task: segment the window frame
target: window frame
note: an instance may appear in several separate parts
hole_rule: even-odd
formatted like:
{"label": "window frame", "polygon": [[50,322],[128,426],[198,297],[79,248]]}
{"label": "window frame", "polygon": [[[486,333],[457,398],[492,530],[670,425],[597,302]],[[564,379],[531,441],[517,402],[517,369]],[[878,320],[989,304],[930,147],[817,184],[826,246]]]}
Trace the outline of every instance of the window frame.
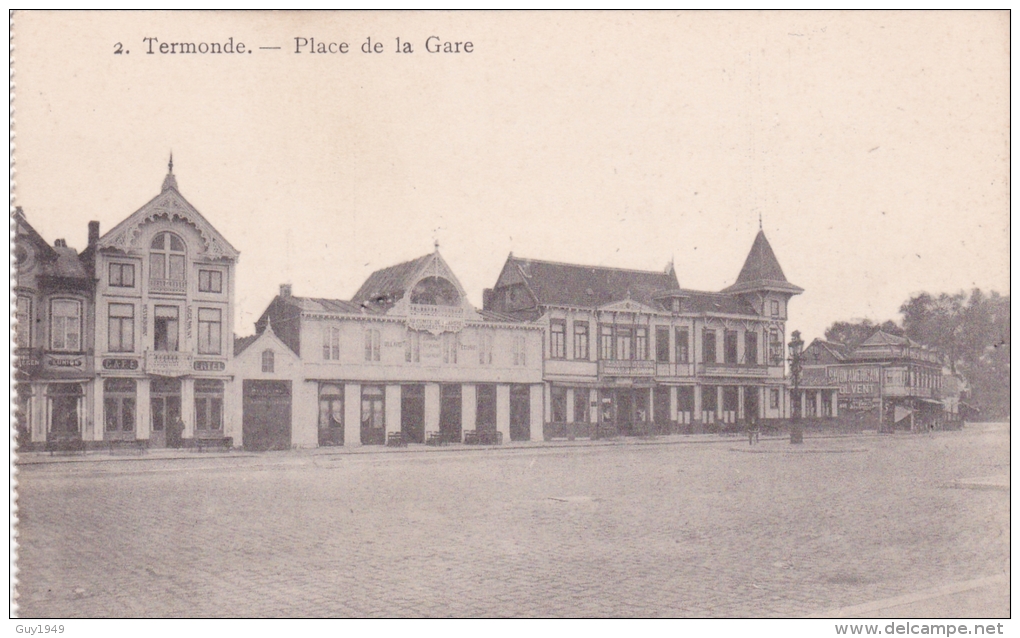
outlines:
{"label": "window frame", "polygon": [[[109,262],[108,267],[108,286],[115,288],[127,288],[131,289],[135,288],[135,264],[127,262]],[[130,283],[124,283],[124,273],[130,273]],[[119,274],[116,278],[114,275],[115,271]]]}
{"label": "window frame", "polygon": [[[744,332],[744,361],[746,365],[758,365],[758,333],[754,330],[749,330]],[[749,353],[754,357],[748,357]]]}
{"label": "window frame", "polygon": [[[82,326],[83,316],[81,300],[69,298],[55,298],[50,300],[50,320],[49,325],[50,329],[49,340],[50,350],[61,352],[83,352],[82,341],[83,334]],[[77,317],[59,316],[63,320],[76,319],[76,333],[67,329],[72,325],[69,321],[64,321],[61,335],[64,345],[58,346],[56,340],[57,335],[55,307],[63,303],[73,304],[76,309]],[[68,335],[73,333],[77,340],[77,348],[67,347]]]}
{"label": "window frame", "polygon": [[670,363],[670,335],[671,331],[669,326],[660,326],[655,326],[655,359],[657,363]]}
{"label": "window frame", "polygon": [[[213,432],[222,431],[224,426],[224,416],[223,412],[225,396],[225,385],[221,379],[196,379],[194,386],[194,395],[195,427],[197,431]],[[219,403],[215,427],[203,427],[212,424],[215,402],[218,398]],[[210,389],[218,382],[218,388]],[[204,386],[208,384],[208,388]]]}
{"label": "window frame", "polygon": [[[15,339],[15,345],[19,348],[31,348],[33,341],[33,311],[34,299],[32,296],[22,294],[17,296],[16,303],[16,315],[17,323]],[[25,302],[25,307],[22,306],[22,302]]]}
{"label": "window frame", "polygon": [[[181,310],[180,306],[176,305],[156,304],[153,309],[153,350],[161,352],[176,352],[181,351]],[[156,324],[160,319],[170,320],[170,317],[159,317],[159,311],[163,308],[173,309],[176,314],[172,320],[175,327],[174,343],[171,344],[169,329],[166,333],[167,340],[166,349],[160,349],[157,341]],[[177,346],[170,349],[170,345]]]}
{"label": "window frame", "polygon": [[[709,328],[703,328],[702,339],[702,363],[717,363],[718,361],[716,330]],[[707,356],[710,350],[712,355],[710,360],[708,356]],[[711,344],[711,348],[708,348],[709,344]],[[709,335],[711,335],[711,339],[709,339]]]}
{"label": "window frame", "polygon": [[685,327],[677,327],[675,330],[676,342],[674,347],[676,351],[676,363],[681,364],[690,364],[690,352],[689,329]]}
{"label": "window frame", "polygon": [[[107,321],[107,351],[112,352],[129,353],[134,352],[134,334],[135,306],[131,303],[110,302],[108,306]],[[115,308],[125,308],[130,310],[129,315],[113,315]],[[115,326],[117,330],[117,338],[115,338]],[[128,336],[125,340],[125,332]]]}
{"label": "window frame", "polygon": [[599,360],[615,360],[615,326],[612,324],[599,323]]}
{"label": "window frame", "polygon": [[[223,294],[223,271],[216,269],[200,268],[198,271],[198,292],[214,294]],[[217,285],[213,287],[213,274],[217,281]],[[206,279],[205,283],[202,279]]]}
{"label": "window frame", "polygon": [[[197,351],[200,354],[221,355],[223,350],[223,312],[221,308],[199,307],[197,313],[198,336]],[[216,313],[216,320],[203,319],[203,312]],[[215,326],[216,337],[214,342],[212,333]]]}
{"label": "window frame", "polygon": [[270,347],[261,352],[261,372],[265,374],[275,374],[275,352]]}
{"label": "window frame", "polygon": [[[103,382],[102,394],[103,398],[103,431],[112,433],[127,432],[136,432],[138,419],[137,384],[136,379],[124,378],[105,378]],[[127,411],[125,407],[130,405],[130,427],[125,426]],[[117,382],[123,382],[123,388],[116,387]],[[114,427],[110,427],[111,423],[111,417],[113,415]],[[111,414],[111,404],[114,408]]]}
{"label": "window frame", "polygon": [[364,360],[367,362],[379,362],[381,359],[381,341],[380,330],[377,328],[364,328]]}
{"label": "window frame", "polygon": [[566,321],[563,319],[552,319],[550,322],[550,359],[566,359]]}
{"label": "window frame", "polygon": [[739,333],[735,330],[724,329],[723,336],[723,347],[724,363],[728,365],[735,365],[739,364]]}
{"label": "window frame", "polygon": [[573,321],[573,328],[574,360],[589,360],[590,356],[590,333],[589,328],[591,324],[587,321]]}

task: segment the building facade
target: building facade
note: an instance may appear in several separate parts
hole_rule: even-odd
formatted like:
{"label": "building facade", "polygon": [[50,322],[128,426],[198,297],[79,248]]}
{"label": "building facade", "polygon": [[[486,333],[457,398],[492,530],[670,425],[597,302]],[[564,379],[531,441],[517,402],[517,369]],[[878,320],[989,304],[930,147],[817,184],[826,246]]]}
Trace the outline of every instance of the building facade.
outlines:
{"label": "building facade", "polygon": [[237,410],[228,403],[233,383],[231,373],[234,286],[238,251],[180,194],[174,174],[172,161],[158,195],[94,242],[93,253],[95,292],[95,398],[89,418],[92,427],[82,430],[84,439],[97,441],[146,440],[150,447],[181,447],[191,439],[231,437]]}
{"label": "building facade", "polygon": [[816,405],[824,411],[819,416],[840,415],[863,426],[885,431],[926,429],[943,425],[947,417],[943,397],[943,374],[942,357],[937,351],[907,338],[879,331],[854,349],[816,339],[804,352],[802,360],[803,375],[802,391],[806,417],[817,416],[811,412]]}
{"label": "building facade", "polygon": [[256,335],[238,340],[234,369],[239,382],[234,388],[236,404],[241,404],[244,446],[253,450],[295,447],[380,445],[396,437],[405,442],[424,443],[431,439],[458,443],[472,436],[482,441],[518,441],[542,438],[543,399],[542,376],[542,326],[474,308],[467,300],[463,288],[437,250],[432,253],[373,273],[351,300],[299,297],[285,284],[256,323]]}
{"label": "building facade", "polygon": [[763,232],[759,232],[735,284],[719,293],[682,289],[671,264],[663,273],[566,264],[509,256],[493,288],[485,291],[484,309],[536,323],[544,328],[545,438],[662,432],[698,432],[734,428],[747,421],[785,418],[789,413],[785,367],[785,326],[790,298],[803,290],[787,281]]}
{"label": "building facade", "polygon": [[[14,288],[16,299],[15,352],[16,426],[19,445],[24,450],[60,438],[80,439],[82,431],[91,429],[94,409],[94,287],[89,272],[89,254],[80,255],[62,239],[57,239],[51,247],[28,222],[20,206],[14,215],[16,231],[15,246],[16,267]],[[97,233],[98,226],[93,223],[89,226],[90,239]]]}

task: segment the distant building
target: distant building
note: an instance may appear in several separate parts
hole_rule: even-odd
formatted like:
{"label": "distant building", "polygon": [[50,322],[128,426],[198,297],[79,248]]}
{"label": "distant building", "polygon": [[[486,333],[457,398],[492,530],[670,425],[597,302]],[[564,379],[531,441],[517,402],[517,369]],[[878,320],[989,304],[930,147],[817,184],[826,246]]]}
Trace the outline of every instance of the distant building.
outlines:
{"label": "distant building", "polygon": [[395,435],[407,442],[424,443],[430,435],[461,443],[470,431],[485,441],[527,441],[542,437],[542,327],[500,314],[475,309],[437,248],[436,252],[373,273],[350,301],[294,296],[289,284],[283,286],[256,323],[256,335],[236,342],[235,374],[238,379],[236,402],[242,405],[244,446],[252,449],[382,444]]}
{"label": "distant building", "polygon": [[[937,351],[907,338],[879,331],[851,351],[841,344],[816,340],[804,350],[801,390],[807,416],[841,416],[881,430],[904,429],[908,430],[939,426],[944,421],[942,358]],[[822,411],[813,413],[820,406]]]}
{"label": "distant building", "polygon": [[509,256],[493,288],[484,292],[484,309],[540,324],[545,330],[545,438],[659,432],[698,432],[732,426],[749,419],[780,419],[789,415],[785,369],[785,329],[789,300],[803,290],[788,282],[763,231],[758,233],[735,284],[718,293],[681,288],[672,265],[660,272],[567,264]]}

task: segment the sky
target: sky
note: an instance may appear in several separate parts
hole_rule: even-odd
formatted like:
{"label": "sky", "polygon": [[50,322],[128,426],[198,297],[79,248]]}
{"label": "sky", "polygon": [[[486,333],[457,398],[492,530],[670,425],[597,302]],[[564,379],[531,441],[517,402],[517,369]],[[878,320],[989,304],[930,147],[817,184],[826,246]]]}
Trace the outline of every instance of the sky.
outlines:
{"label": "sky", "polygon": [[[435,241],[476,306],[508,256],[659,271],[673,261],[682,287],[717,291],[733,283],[761,224],[789,280],[806,290],[792,302],[787,326],[811,340],[837,319],[898,319],[898,307],[913,294],[971,289],[1009,291],[1009,17],[1007,12],[747,12],[563,13],[17,12],[14,19],[15,202],[43,237],[84,249],[89,220],[98,220],[104,233],[159,193],[171,149],[179,190],[239,251],[235,332],[245,335],[284,282],[298,295],[349,299],[372,271],[431,252]],[[245,43],[245,54],[159,54],[159,42],[225,43]],[[347,53],[295,53],[299,38],[348,45]],[[473,43],[468,53],[430,53],[428,39]],[[396,38],[411,45],[413,53],[397,53]],[[362,53],[367,37],[382,53]]]}

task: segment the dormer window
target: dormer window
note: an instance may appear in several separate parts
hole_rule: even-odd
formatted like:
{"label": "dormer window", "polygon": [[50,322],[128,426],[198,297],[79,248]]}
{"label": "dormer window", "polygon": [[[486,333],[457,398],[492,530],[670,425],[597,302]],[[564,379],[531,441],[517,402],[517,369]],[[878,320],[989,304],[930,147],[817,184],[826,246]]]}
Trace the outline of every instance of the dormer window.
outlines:
{"label": "dormer window", "polygon": [[184,240],[176,234],[169,232],[161,232],[154,237],[150,246],[149,276],[150,288],[155,292],[185,293],[186,251]]}

